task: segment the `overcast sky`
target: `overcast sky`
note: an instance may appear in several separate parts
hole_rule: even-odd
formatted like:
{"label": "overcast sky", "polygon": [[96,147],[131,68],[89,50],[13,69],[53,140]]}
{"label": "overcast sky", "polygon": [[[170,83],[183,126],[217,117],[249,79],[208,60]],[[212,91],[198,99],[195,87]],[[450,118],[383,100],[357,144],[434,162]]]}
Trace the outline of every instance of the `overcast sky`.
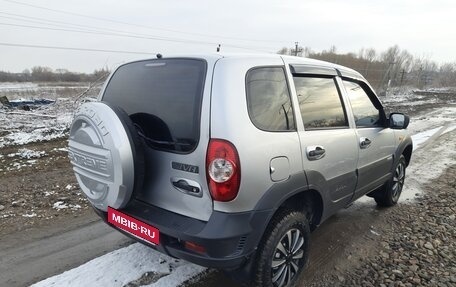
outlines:
{"label": "overcast sky", "polygon": [[[426,56],[438,62],[456,62],[456,1],[404,0],[300,0],[296,1],[274,0],[189,1],[131,0],[127,1],[87,0],[0,0],[0,70],[16,72],[38,65],[87,72],[106,66],[110,68],[126,61],[152,56],[145,54],[134,54],[30,48],[3,45],[10,44],[138,52],[163,54],[215,52],[217,43],[222,43],[222,51],[237,52],[275,52],[284,46],[291,47],[295,41],[316,51],[321,51],[335,45],[338,52],[356,52],[363,48],[373,48],[380,51],[396,44],[417,56]],[[57,30],[36,29],[31,27],[44,27]],[[89,32],[85,33],[61,30],[73,30]],[[70,13],[64,13],[50,10],[66,11]],[[114,36],[109,33],[129,37]],[[159,40],[155,38],[166,39],[170,41]]]}

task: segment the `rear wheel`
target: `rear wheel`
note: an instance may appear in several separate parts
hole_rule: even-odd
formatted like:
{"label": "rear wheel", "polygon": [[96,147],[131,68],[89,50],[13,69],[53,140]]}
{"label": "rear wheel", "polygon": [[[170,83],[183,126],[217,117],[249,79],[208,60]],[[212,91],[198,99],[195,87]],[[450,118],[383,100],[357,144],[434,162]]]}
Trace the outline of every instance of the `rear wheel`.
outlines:
{"label": "rear wheel", "polygon": [[271,222],[259,247],[253,266],[252,274],[254,274],[253,282],[253,286],[277,287],[294,286],[301,272],[304,268],[308,257],[310,232],[308,220],[303,212],[297,211],[280,212]]}
{"label": "rear wheel", "polygon": [[406,162],[405,158],[402,154],[396,166],[392,177],[379,192],[374,195],[374,198],[378,205],[388,207],[395,205],[398,201],[402,191],[405,179],[406,167]]}

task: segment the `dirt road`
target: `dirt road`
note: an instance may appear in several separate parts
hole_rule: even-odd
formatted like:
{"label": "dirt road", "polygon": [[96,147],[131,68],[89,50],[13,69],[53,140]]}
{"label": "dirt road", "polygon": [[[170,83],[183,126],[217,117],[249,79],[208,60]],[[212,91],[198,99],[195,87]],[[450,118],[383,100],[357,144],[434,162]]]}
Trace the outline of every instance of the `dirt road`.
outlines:
{"label": "dirt road", "polygon": [[94,214],[67,221],[65,225],[59,224],[15,233],[2,237],[0,241],[1,248],[0,253],[0,286],[26,286],[79,265],[89,260],[113,250],[131,243],[129,239],[102,222]]}

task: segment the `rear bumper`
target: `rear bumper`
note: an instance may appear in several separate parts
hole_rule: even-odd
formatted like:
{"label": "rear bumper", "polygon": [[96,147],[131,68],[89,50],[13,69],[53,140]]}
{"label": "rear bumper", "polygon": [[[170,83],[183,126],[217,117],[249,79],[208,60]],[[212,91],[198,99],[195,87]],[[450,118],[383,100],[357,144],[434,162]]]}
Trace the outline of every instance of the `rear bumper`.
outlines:
{"label": "rear bumper", "polygon": [[[202,221],[174,213],[133,199],[121,212],[160,229],[160,245],[152,245],[112,225],[107,222],[107,213],[94,208],[96,212],[105,222],[128,236],[170,256],[183,259],[196,264],[208,267],[227,269],[234,269],[239,267],[254,253],[269,220],[272,210],[246,212],[240,213],[226,213],[214,211],[207,222]],[[199,253],[185,248],[185,241],[195,243],[204,247],[207,252]]]}

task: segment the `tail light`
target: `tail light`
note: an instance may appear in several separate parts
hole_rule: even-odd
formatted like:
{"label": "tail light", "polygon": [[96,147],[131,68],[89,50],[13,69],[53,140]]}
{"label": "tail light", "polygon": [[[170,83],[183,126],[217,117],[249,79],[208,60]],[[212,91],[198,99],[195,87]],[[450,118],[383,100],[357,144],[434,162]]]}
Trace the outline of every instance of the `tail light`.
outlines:
{"label": "tail light", "polygon": [[187,241],[185,241],[184,245],[186,249],[191,250],[198,253],[204,254],[206,251],[205,247],[195,243]]}
{"label": "tail light", "polygon": [[241,176],[240,163],[238,153],[234,145],[226,140],[216,139],[211,139],[208,148],[206,162],[206,170],[209,189],[213,199],[217,201],[222,201],[224,202],[233,200],[237,196],[239,189]]}

